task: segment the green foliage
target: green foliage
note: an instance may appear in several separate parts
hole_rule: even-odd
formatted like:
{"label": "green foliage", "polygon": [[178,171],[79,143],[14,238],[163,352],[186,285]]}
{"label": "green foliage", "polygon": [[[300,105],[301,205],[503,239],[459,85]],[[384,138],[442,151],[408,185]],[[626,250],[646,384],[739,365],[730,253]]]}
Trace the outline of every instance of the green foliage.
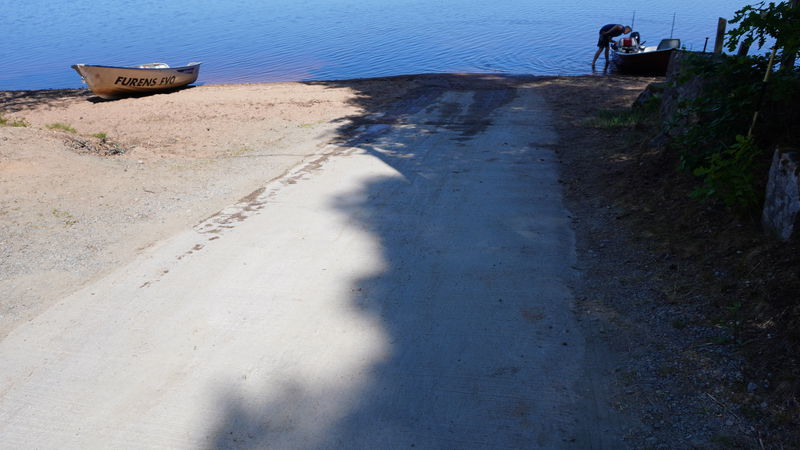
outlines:
{"label": "green foliage", "polygon": [[743,41],[748,44],[756,43],[760,50],[769,38],[775,38],[776,46],[779,50],[779,59],[796,56],[800,47],[800,7],[794,7],[791,3],[786,1],[777,3],[761,1],[760,3],[746,6],[736,12],[730,23],[736,23],[740,25],[728,33],[727,48],[731,51],[735,50],[739,42]]}
{"label": "green foliage", "polygon": [[103,132],[98,132],[100,133],[91,134],[91,136],[99,139],[105,142],[107,139],[107,133]]}
{"label": "green foliage", "polygon": [[762,90],[760,79],[766,67],[765,58],[741,58],[727,57],[721,60],[715,60],[702,57],[687,58],[684,72],[677,82],[685,83],[698,78],[705,81],[701,95],[680,104],[672,126],[685,127],[685,131],[673,140],[672,146],[678,150],[681,167],[690,172],[707,165],[707,161],[714,155],[725,151],[736,142],[736,136],[747,132],[754,112],[758,106]]}
{"label": "green foliage", "polygon": [[77,133],[76,129],[67,124],[61,123],[54,123],[52,124],[46,125],[46,128],[60,130],[72,133]]}
{"label": "green foliage", "polygon": [[617,128],[627,128],[635,126],[640,119],[640,114],[631,109],[627,109],[623,110],[601,110],[594,116],[585,121],[585,125],[595,128],[608,128],[612,129]]}
{"label": "green foliage", "polygon": [[[772,74],[768,84],[763,82],[768,63],[766,57],[749,57],[727,56],[710,57],[696,55],[685,60],[677,85],[693,83],[702,85],[697,94],[678,104],[670,125],[675,136],[670,145],[678,154],[681,168],[700,178],[702,185],[691,194],[695,198],[720,200],[726,205],[742,214],[755,213],[761,199],[766,176],[768,156],[763,150],[780,144],[797,142],[800,137],[800,128],[794,125],[800,120],[800,111],[796,106],[800,100],[800,78],[796,71],[781,71]],[[755,111],[759,111],[759,119],[755,125],[753,136],[744,137],[750,129]]]}
{"label": "green foliage", "polygon": [[598,112],[592,117],[584,121],[584,125],[595,128],[615,129],[622,128],[631,128],[650,121],[654,120],[659,107],[661,100],[659,96],[653,96],[640,106],[625,109],[609,110],[602,110]]}
{"label": "green foliage", "polygon": [[0,126],[21,127],[27,127],[31,125],[24,119],[15,119],[13,120],[0,116]]}
{"label": "green foliage", "polygon": [[759,197],[754,184],[754,175],[758,162],[758,158],[762,152],[751,137],[736,135],[736,142],[724,151],[711,154],[707,159],[705,165],[695,168],[693,174],[703,178],[703,184],[692,192],[691,197],[707,198],[714,197],[720,198],[728,206],[743,212],[750,210],[758,204]]}

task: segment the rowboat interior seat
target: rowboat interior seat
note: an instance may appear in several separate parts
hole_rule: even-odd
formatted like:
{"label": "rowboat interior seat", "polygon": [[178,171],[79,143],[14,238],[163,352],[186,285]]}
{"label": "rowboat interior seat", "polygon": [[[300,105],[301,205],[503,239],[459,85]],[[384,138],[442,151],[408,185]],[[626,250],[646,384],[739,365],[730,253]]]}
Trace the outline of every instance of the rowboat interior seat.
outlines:
{"label": "rowboat interior seat", "polygon": [[680,39],[662,39],[657,48],[657,50],[664,50],[675,49],[680,48]]}
{"label": "rowboat interior seat", "polygon": [[156,62],[152,63],[144,64],[136,66],[138,68],[150,69],[154,69],[169,68],[169,65],[165,63],[161,62]]}

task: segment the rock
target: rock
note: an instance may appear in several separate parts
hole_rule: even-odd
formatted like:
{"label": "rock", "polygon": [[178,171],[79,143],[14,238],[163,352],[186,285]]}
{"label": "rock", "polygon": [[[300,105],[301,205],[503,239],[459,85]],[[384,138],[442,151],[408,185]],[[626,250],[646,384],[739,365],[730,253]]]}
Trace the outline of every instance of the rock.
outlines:
{"label": "rock", "polygon": [[718,58],[712,55],[693,52],[675,52],[670,62],[665,82],[652,85],[653,92],[649,92],[651,87],[640,95],[633,106],[656,105],[648,102],[656,95],[660,100],[659,113],[663,125],[661,132],[652,139],[648,144],[657,147],[665,147],[672,138],[685,134],[688,128],[699,119],[692,114],[687,114],[685,104],[703,95],[706,86],[715,82],[715,80],[690,73],[687,68],[687,60],[694,58],[709,58],[713,60]]}
{"label": "rock", "polygon": [[656,82],[648,85],[637,98],[632,105],[632,109],[642,108],[646,109],[652,105],[657,105],[660,101],[661,97],[669,85],[665,82]]}
{"label": "rock", "polygon": [[800,228],[800,155],[795,151],[776,149],[773,158],[772,164],[770,169],[762,218],[762,224],[765,230],[785,241],[790,239],[796,229]]}

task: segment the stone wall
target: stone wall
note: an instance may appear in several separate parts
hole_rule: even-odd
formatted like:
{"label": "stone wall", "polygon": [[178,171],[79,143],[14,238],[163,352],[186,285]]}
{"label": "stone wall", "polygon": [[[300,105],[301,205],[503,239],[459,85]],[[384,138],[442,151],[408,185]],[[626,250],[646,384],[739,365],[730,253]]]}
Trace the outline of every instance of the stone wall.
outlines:
{"label": "stone wall", "polygon": [[660,98],[659,116],[662,122],[661,133],[652,140],[650,144],[659,147],[664,146],[671,138],[685,134],[687,129],[697,118],[681,110],[681,105],[701,96],[706,86],[715,80],[696,76],[686,76],[684,61],[688,58],[716,58],[715,55],[682,51],[673,53],[664,82],[653,83],[646,88],[633,104],[634,108],[644,107],[654,97]]}

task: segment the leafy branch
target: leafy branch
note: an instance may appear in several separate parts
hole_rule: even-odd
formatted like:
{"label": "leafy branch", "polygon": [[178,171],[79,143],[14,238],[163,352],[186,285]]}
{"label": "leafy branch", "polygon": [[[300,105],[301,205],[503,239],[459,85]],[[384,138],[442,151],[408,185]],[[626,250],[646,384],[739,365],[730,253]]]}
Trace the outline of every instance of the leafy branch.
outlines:
{"label": "leafy branch", "polygon": [[730,23],[736,23],[740,25],[728,33],[728,39],[726,45],[729,51],[734,51],[741,42],[748,49],[753,43],[757,43],[759,49],[763,48],[769,38],[773,38],[784,68],[793,68],[795,59],[800,51],[800,10],[797,0],[792,0],[778,3],[762,1],[756,4],[745,6],[736,12]]}

